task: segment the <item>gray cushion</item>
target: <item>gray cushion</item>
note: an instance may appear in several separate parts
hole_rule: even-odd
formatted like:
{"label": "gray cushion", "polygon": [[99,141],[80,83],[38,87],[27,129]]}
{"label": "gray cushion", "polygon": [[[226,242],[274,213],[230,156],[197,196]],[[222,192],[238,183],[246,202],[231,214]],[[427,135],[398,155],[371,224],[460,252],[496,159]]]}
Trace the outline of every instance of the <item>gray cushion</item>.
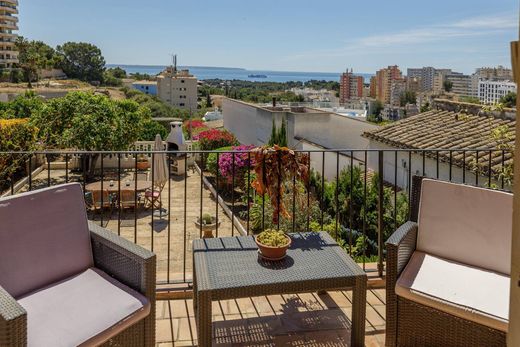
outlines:
{"label": "gray cushion", "polygon": [[85,270],[93,266],[93,260],[85,206],[82,190],[80,184],[68,184],[17,195],[0,200],[0,285],[15,298]]}
{"label": "gray cushion", "polygon": [[150,304],[144,296],[118,282],[97,268],[91,268],[77,275],[25,296],[18,300],[21,306],[27,311],[28,327],[28,347],[51,346],[55,347],[84,346],[95,346],[103,343],[123,330],[147,316],[150,312]]}

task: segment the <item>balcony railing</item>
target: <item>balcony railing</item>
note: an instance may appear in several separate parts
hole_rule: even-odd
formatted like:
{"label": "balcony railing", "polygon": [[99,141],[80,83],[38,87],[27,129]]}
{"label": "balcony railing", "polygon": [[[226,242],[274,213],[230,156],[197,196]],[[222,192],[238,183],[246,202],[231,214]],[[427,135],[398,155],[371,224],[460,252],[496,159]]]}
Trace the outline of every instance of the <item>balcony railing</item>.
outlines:
{"label": "balcony railing", "polygon": [[[289,215],[278,215],[278,223],[273,222],[274,210],[267,195],[261,196],[255,192],[252,184],[255,173],[251,168],[253,153],[249,151],[154,151],[96,152],[75,151],[59,152],[0,152],[0,185],[4,196],[69,182],[78,182],[83,185],[89,210],[89,218],[120,235],[155,252],[158,257],[158,284],[191,283],[191,240],[204,236],[203,224],[194,224],[206,214],[215,217],[214,237],[256,233],[270,227],[282,228],[288,232],[327,230],[367,271],[377,271],[380,276],[384,273],[385,255],[384,242],[397,227],[407,219],[412,175],[419,175],[473,185],[509,190],[512,183],[512,152],[508,149],[482,149],[451,150],[438,149],[418,150],[391,149],[379,150],[362,149],[306,150],[296,152],[309,157],[310,182],[288,181],[280,188],[286,192],[284,200]],[[146,189],[141,189],[140,179],[148,182],[147,189],[151,190],[156,184],[154,159],[161,154],[166,156],[169,178],[155,201],[147,200]],[[132,191],[132,201],[122,204],[120,198],[123,191]],[[96,189],[110,194],[100,194],[100,201],[93,202],[91,192]],[[377,263],[377,270],[371,270],[367,263]]]}

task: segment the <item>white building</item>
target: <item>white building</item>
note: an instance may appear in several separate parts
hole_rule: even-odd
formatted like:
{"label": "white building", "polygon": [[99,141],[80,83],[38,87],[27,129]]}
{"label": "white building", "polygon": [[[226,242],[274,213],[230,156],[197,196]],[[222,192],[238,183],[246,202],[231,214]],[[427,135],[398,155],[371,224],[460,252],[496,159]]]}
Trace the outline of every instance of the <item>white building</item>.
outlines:
{"label": "white building", "polygon": [[[242,144],[265,145],[270,138],[273,119],[279,128],[283,118],[287,120],[287,134],[289,147],[299,150],[334,149],[356,149],[360,150],[367,149],[369,145],[369,140],[361,136],[365,132],[378,129],[379,126],[369,123],[358,118],[306,107],[263,107],[224,97],[222,106],[224,119],[224,128],[233,133]],[[335,178],[338,160],[340,170],[351,163],[350,152],[339,154],[340,159],[335,152],[325,152],[325,178],[331,180]],[[320,172],[322,171],[323,153],[311,153],[311,167]],[[357,164],[363,164],[365,159],[363,151],[352,152],[352,159]]]}
{"label": "white building", "polygon": [[500,81],[484,80],[480,80],[478,84],[478,96],[481,102],[487,104],[494,104],[498,102],[503,97],[511,92],[517,93],[517,87],[516,83],[509,81]]}

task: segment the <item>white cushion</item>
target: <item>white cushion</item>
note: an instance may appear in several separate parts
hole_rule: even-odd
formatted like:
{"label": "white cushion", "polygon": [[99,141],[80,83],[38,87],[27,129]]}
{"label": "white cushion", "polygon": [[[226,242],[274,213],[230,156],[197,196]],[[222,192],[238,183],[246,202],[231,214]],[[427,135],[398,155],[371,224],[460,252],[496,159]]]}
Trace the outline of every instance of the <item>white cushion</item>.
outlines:
{"label": "white cushion", "polygon": [[511,258],[513,195],[508,193],[446,182],[424,179],[422,184],[418,225],[417,250],[451,260],[505,274],[510,274]]}
{"label": "white cushion", "polygon": [[473,267],[416,251],[413,255],[397,281],[395,290],[397,295],[412,301],[441,310],[455,316],[506,332],[508,327],[510,277],[502,274]]}
{"label": "white cushion", "polygon": [[28,347],[42,346],[65,347],[82,345],[83,346],[94,346],[103,343],[120,332],[148,315],[150,311],[150,304],[144,296],[121,284],[98,269],[91,268],[80,274],[30,294],[18,300],[21,306],[27,311],[28,327]]}

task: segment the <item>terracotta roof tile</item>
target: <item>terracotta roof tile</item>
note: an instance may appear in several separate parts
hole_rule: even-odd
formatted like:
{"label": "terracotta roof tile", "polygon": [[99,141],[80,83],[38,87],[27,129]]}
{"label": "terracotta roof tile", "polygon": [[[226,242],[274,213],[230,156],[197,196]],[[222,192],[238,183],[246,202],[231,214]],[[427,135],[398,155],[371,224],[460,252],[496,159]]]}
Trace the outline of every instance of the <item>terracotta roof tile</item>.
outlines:
{"label": "terracotta roof tile", "polygon": [[[498,149],[491,152],[491,167],[494,174],[498,174],[501,170],[503,162],[506,165],[512,164],[513,156],[509,148],[514,148],[515,120],[497,118],[492,116],[469,114],[440,110],[432,110],[391,124],[376,130],[365,132],[362,136],[375,141],[380,142],[395,148],[408,149],[446,149],[439,152],[439,160],[449,163],[451,151],[452,163],[460,167],[475,168],[476,151],[466,152],[466,155],[455,149]],[[509,131],[508,139],[499,143],[492,137],[492,131],[501,126],[506,126]],[[489,151],[479,151],[479,168],[483,173],[488,173],[490,155]],[[436,158],[436,153],[427,151],[427,157]]]}

